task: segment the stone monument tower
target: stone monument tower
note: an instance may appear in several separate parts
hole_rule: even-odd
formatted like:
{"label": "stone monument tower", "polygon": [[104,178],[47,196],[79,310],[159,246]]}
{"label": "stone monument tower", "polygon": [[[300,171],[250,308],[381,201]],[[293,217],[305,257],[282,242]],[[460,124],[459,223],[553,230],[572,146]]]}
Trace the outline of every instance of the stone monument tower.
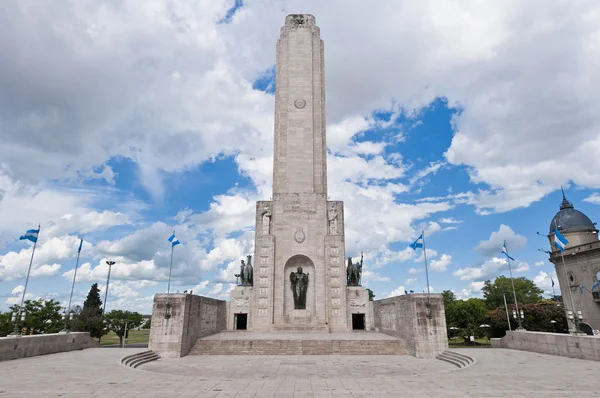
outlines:
{"label": "stone monument tower", "polygon": [[258,201],[256,209],[256,224],[254,278],[253,286],[237,288],[232,294],[232,312],[244,311],[248,313],[248,329],[255,331],[346,331],[349,327],[347,321],[343,202],[327,200],[327,170],[324,69],[324,45],[313,15],[288,15],[277,42],[274,140],[273,201]]}

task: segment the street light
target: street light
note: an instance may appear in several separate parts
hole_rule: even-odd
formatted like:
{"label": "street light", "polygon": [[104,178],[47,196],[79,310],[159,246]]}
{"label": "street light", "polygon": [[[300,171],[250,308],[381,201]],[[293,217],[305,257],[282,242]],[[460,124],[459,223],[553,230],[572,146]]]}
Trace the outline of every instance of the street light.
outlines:
{"label": "street light", "polygon": [[109,285],[111,270],[112,267],[115,263],[115,261],[109,261],[106,261],[109,267],[107,281],[105,295],[104,304],[102,314],[104,317],[107,302],[107,298]]}
{"label": "street light", "polygon": [[[517,311],[513,309],[512,314],[513,314],[513,318],[518,321],[518,322],[520,326],[522,322],[524,319],[524,314],[523,310],[519,310],[520,314],[517,314]],[[516,330],[522,329],[521,325],[520,328]]]}
{"label": "street light", "polygon": [[[18,332],[19,326],[19,313],[20,312],[16,311],[12,313],[11,321],[14,325],[14,329],[13,333],[10,334],[11,336],[18,337],[22,334]],[[21,314],[20,319],[20,323],[24,322],[26,318],[26,313],[24,310]]]}
{"label": "street light", "polygon": [[580,324],[583,320],[584,318],[583,314],[581,310],[577,310],[575,314],[572,310],[568,310],[567,313],[567,318],[572,322],[575,324],[576,330],[575,334],[579,334],[582,333],[580,328]]}

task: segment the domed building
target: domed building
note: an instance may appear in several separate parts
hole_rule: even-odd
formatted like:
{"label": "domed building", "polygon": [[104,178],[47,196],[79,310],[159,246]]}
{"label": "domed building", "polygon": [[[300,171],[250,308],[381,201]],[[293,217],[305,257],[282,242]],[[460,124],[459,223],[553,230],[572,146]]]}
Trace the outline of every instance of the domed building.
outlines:
{"label": "domed building", "polygon": [[[548,236],[551,248],[549,261],[554,264],[559,283],[565,310],[569,319],[569,311],[573,311],[574,318],[580,310],[583,318],[579,323],[579,329],[588,334],[599,333],[600,327],[600,287],[597,283],[600,279],[600,241],[598,237],[598,230],[595,223],[581,211],[575,209],[572,203],[567,200],[563,190],[563,195],[559,210],[550,223]],[[555,244],[555,232],[556,228],[568,242],[562,254]],[[569,326],[571,333],[576,331],[575,323],[570,321]]]}

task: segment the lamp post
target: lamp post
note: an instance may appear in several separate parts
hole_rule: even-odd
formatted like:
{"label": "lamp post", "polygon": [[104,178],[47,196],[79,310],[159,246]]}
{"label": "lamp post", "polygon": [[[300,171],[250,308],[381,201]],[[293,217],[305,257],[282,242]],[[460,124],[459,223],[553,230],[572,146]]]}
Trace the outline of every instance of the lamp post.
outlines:
{"label": "lamp post", "polygon": [[106,287],[105,296],[102,314],[104,317],[107,301],[107,297],[108,293],[109,285],[111,270],[112,267],[115,263],[115,261],[109,261],[111,260],[105,262],[109,265],[109,267],[107,281]]}
{"label": "lamp post", "polygon": [[517,311],[513,309],[512,314],[513,314],[513,318],[519,323],[519,328],[516,330],[524,330],[521,325],[524,319],[524,314],[523,310],[519,310],[517,313]]}
{"label": "lamp post", "polygon": [[16,311],[12,313],[11,321],[14,325],[14,329],[13,333],[10,334],[10,336],[17,337],[21,336],[21,332],[20,334],[18,330],[19,328],[19,324],[24,322],[26,318],[26,312],[24,311],[20,313],[20,323],[19,320],[19,311]]}
{"label": "lamp post", "polygon": [[574,323],[576,330],[574,334],[583,334],[581,331],[580,327],[580,323],[582,322],[584,318],[582,310],[578,310],[574,313],[572,310],[568,310],[567,313],[567,317],[570,321]]}

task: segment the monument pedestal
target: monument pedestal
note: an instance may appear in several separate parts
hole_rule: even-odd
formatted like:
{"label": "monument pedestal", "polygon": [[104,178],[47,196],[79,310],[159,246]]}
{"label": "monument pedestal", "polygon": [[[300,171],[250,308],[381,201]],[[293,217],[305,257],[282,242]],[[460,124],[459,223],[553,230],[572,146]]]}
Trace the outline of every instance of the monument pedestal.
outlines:
{"label": "monument pedestal", "polygon": [[[236,330],[240,329],[240,325],[244,324],[243,330],[249,330],[252,328],[253,318],[251,314],[251,311],[253,307],[253,286],[237,286],[230,292],[230,300],[227,306],[227,330]],[[245,322],[241,322],[241,318],[245,318]],[[245,315],[245,317],[240,317],[239,315]]]}
{"label": "monument pedestal", "polygon": [[373,311],[373,302],[369,300],[369,294],[367,289],[361,286],[348,286],[346,289],[346,295],[347,323],[348,330],[374,330]]}

